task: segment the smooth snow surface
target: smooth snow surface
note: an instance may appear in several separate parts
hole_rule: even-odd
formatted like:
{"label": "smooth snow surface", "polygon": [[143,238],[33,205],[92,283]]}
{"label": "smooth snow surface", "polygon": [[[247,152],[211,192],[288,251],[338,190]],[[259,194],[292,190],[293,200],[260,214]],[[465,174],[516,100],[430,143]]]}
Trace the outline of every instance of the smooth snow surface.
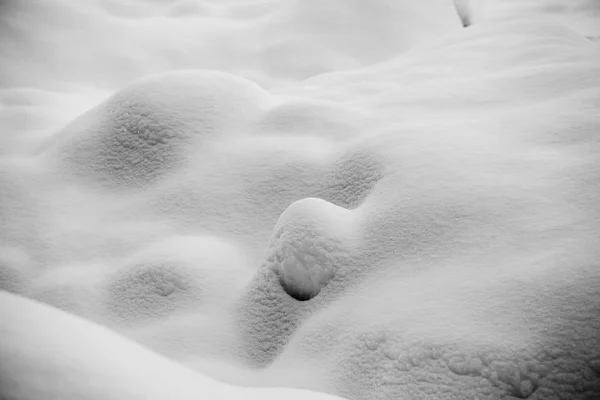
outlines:
{"label": "smooth snow surface", "polygon": [[0,385],[3,399],[87,399],[91,400],[132,399],[202,399],[227,400],[234,399],[257,400],[277,400],[281,399],[300,400],[308,399],[321,400],[335,400],[339,397],[295,389],[271,388],[241,388],[218,382],[153,353],[105,328],[85,321],[47,306],[1,291],[0,296],[1,305],[0,314],[3,324],[0,328],[1,340],[0,345]]}
{"label": "smooth snow surface", "polygon": [[0,313],[0,398],[13,400],[138,399],[315,399],[340,397],[354,400],[599,399],[600,390],[600,3],[596,0],[88,0],[0,1]]}

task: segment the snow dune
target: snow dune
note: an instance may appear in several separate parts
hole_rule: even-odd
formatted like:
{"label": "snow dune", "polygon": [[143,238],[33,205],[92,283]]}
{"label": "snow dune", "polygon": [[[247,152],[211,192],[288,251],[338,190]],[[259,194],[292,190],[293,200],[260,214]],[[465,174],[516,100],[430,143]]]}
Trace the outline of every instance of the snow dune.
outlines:
{"label": "snow dune", "polygon": [[598,153],[600,149],[600,9],[597,1],[376,0],[78,1],[9,1],[0,6],[0,226],[0,396],[9,399],[297,398],[398,399],[594,399],[600,397],[600,197]]}

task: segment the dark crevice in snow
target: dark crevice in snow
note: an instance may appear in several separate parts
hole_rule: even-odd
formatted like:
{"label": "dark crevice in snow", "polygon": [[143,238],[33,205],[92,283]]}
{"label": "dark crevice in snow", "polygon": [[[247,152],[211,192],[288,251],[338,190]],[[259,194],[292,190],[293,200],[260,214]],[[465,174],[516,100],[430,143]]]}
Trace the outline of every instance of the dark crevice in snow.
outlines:
{"label": "dark crevice in snow", "polygon": [[316,297],[320,292],[314,293],[308,293],[286,284],[284,279],[280,276],[280,282],[283,289],[290,297],[298,301],[308,301]]}

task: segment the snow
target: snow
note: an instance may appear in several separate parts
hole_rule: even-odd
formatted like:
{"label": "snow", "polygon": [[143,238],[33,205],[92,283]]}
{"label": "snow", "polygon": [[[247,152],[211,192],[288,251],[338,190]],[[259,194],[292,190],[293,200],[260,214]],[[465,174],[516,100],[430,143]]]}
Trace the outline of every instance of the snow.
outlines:
{"label": "snow", "polygon": [[55,399],[161,399],[165,398],[186,399],[206,398],[215,399],[298,399],[333,400],[338,397],[318,393],[282,388],[242,389],[225,384],[195,373],[191,370],[151,352],[139,345],[125,339],[106,328],[21,297],[2,292],[0,296],[0,314],[3,324],[0,328],[2,339],[0,346],[0,385],[4,397],[23,399],[50,398]]}
{"label": "snow", "polygon": [[269,268],[279,276],[283,289],[291,296],[299,300],[308,300],[316,296],[335,276],[337,269],[345,267],[350,261],[355,244],[352,238],[354,229],[351,212],[343,208],[317,198],[307,198],[298,201],[289,206],[281,215],[274,229],[274,235],[268,250],[269,254],[266,258]]}
{"label": "snow", "polygon": [[129,188],[143,186],[151,183],[175,168],[187,158],[186,150],[200,147],[206,142],[249,120],[259,110],[266,94],[257,85],[231,75],[209,71],[180,71],[144,78],[120,91],[103,103],[77,119],[56,135],[44,150],[42,157],[46,155],[55,159],[59,169],[82,174],[87,178],[95,175],[99,184]]}
{"label": "snow", "polygon": [[336,0],[24,1],[0,4],[0,350],[0,396],[12,399],[149,398],[266,399],[272,398],[423,399],[592,399],[600,396],[600,222],[598,172],[600,117],[600,17],[597,0],[505,0],[347,1]]}

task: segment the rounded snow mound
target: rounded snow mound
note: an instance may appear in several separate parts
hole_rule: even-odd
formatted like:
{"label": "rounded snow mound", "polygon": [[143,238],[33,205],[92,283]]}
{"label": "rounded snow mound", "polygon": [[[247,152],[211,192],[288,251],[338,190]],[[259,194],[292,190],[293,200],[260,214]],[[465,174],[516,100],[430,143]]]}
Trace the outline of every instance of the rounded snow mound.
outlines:
{"label": "rounded snow mound", "polygon": [[125,323],[136,323],[144,320],[162,318],[181,311],[199,308],[212,300],[219,306],[224,306],[231,298],[222,289],[227,286],[233,293],[238,293],[250,278],[250,270],[245,274],[238,250],[232,245],[220,239],[209,237],[182,236],[169,238],[153,244],[131,257],[113,275],[107,284],[105,305],[111,317]]}
{"label": "rounded snow mound", "polygon": [[78,118],[59,133],[50,145],[49,153],[66,173],[80,175],[85,178],[94,177],[96,182],[108,187],[140,187],[156,181],[182,164],[188,156],[212,137],[236,130],[255,116],[267,99],[267,94],[255,84],[242,78],[227,73],[212,71],[178,71],[143,78],[118,92],[107,100]]}
{"label": "rounded snow mound", "polygon": [[315,198],[307,198],[298,201],[289,206],[282,214],[277,223],[269,246],[268,267],[277,274],[284,289],[289,295],[298,300],[308,300],[316,296],[335,276],[337,270],[347,264],[350,255],[348,250],[355,247],[347,243],[353,239],[352,215],[350,211],[323,200]]}
{"label": "rounded snow mound", "polygon": [[[360,256],[358,228],[359,224],[356,219],[356,210],[348,210],[321,199],[309,197],[299,200],[288,206],[281,214],[276,224],[268,246],[264,262],[238,303],[238,318],[243,344],[243,355],[247,364],[256,367],[264,367],[273,361],[283,350],[290,337],[313,312],[345,289],[347,279],[355,270],[356,260]],[[326,287],[328,292],[317,296]]]}
{"label": "rounded snow mound", "polygon": [[110,297],[108,306],[114,314],[124,320],[136,320],[163,316],[178,309],[181,302],[188,302],[194,299],[199,299],[202,293],[201,289],[193,270],[181,265],[165,263],[156,261],[127,266],[118,273],[116,278],[109,286]]}

